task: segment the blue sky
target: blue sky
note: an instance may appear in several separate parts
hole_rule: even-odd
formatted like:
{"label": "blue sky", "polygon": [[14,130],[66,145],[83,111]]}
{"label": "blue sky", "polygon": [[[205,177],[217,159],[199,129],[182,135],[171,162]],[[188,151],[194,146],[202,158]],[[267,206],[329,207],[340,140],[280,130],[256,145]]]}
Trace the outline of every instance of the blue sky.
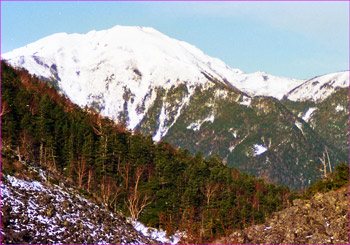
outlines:
{"label": "blue sky", "polygon": [[116,25],[127,25],[150,26],[173,38],[193,44],[209,55],[221,59],[231,67],[240,69],[248,73],[259,71],[264,71],[270,74],[287,77],[304,79],[328,73],[349,69],[349,1],[287,2],[233,2],[229,1],[221,2],[112,2],[108,1],[102,2],[92,1],[88,2],[78,1],[55,2],[43,1],[38,2],[10,1],[1,1],[1,53],[7,52],[57,32],[78,33],[86,33],[92,30],[101,30],[110,28]]}

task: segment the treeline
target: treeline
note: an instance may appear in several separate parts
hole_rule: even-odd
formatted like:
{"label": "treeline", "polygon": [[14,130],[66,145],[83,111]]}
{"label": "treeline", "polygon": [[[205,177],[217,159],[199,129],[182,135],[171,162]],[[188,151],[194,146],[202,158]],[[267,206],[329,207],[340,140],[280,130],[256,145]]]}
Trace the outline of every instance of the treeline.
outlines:
{"label": "treeline", "polygon": [[332,190],[336,190],[340,188],[345,187],[349,188],[349,165],[344,163],[342,163],[336,167],[334,172],[330,172],[325,178],[318,181],[313,185],[307,189],[304,195],[305,198],[308,198],[318,192],[327,192]]}
{"label": "treeline", "polygon": [[[260,223],[273,212],[289,205],[290,192],[288,188],[265,183],[264,181],[225,166],[217,156],[205,160],[200,153],[193,157],[185,150],[177,149],[165,142],[153,143],[151,136],[144,136],[137,132],[130,132],[122,125],[116,125],[113,121],[102,117],[87,108],[82,109],[72,103],[48,84],[29,74],[24,70],[15,70],[2,61],[1,66],[1,113],[2,157],[6,163],[1,166],[9,166],[15,162],[33,163],[45,168],[54,176],[63,176],[88,196],[92,196],[107,204],[109,208],[123,213],[148,225],[165,229],[170,234],[178,230],[186,232],[187,236],[183,242],[190,243],[201,243],[213,240],[218,236],[227,235],[235,228],[242,228],[255,223]],[[16,155],[15,161],[12,155]]]}

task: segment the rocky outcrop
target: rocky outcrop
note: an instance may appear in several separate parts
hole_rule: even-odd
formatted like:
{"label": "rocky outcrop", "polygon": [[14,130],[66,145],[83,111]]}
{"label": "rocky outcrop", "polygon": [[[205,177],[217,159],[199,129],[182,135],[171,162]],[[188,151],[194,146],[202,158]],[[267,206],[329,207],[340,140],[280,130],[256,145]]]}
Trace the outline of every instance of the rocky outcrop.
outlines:
{"label": "rocky outcrop", "polygon": [[349,191],[347,187],[343,189],[326,193],[317,193],[309,200],[295,199],[291,207],[276,213],[264,224],[252,226],[240,231],[235,231],[228,237],[217,240],[216,243],[237,244],[349,244]]}
{"label": "rocky outcrop", "polygon": [[105,208],[85,199],[72,189],[68,189],[45,182],[19,179],[13,176],[2,176],[1,183],[1,244],[91,244],[151,244],[157,243],[135,230],[133,226],[126,218],[121,215],[112,213]]}

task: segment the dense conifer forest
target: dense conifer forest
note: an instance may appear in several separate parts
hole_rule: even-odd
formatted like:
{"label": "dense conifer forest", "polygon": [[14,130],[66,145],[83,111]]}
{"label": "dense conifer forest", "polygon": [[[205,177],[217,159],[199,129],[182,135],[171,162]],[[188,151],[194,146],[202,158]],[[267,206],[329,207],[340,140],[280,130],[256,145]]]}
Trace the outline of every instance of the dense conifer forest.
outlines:
{"label": "dense conifer forest", "polygon": [[145,136],[138,132],[129,132],[124,125],[115,123],[109,119],[102,117],[90,108],[80,108],[72,103],[55,89],[53,85],[34,77],[24,70],[16,70],[1,61],[1,116],[2,172],[13,174],[17,162],[36,165],[47,170],[51,175],[50,181],[57,183],[64,182],[78,188],[85,196],[106,204],[112,210],[123,213],[152,227],[161,227],[171,234],[177,231],[185,231],[187,235],[187,243],[201,243],[211,241],[220,236],[227,235],[235,228],[243,228],[253,224],[261,223],[273,212],[288,206],[294,195],[287,187],[273,185],[224,165],[219,157],[213,157],[206,159],[199,153],[194,156],[184,149],[178,149],[165,142],[154,143],[151,136]]}

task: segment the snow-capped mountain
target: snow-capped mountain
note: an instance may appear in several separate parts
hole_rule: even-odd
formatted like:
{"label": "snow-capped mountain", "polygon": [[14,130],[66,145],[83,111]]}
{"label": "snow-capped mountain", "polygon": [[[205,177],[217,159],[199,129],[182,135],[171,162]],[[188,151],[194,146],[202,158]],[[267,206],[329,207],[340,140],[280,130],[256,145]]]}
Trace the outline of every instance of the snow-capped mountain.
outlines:
{"label": "snow-capped mountain", "polygon": [[[205,88],[211,87],[215,83],[221,83],[227,86],[233,86],[251,96],[260,95],[272,96],[280,99],[289,91],[304,81],[273,76],[262,72],[247,74],[237,69],[232,69],[219,59],[209,57],[195,47],[187,43],[173,39],[151,28],[117,26],[111,29],[102,31],[92,31],[86,34],[69,34],[63,33],[55,34],[1,56],[13,66],[27,69],[31,73],[41,77],[56,81],[60,89],[75,103],[81,106],[92,106],[99,110],[101,114],[120,121],[123,116],[130,129],[134,129],[142,120],[157,97],[157,88],[169,89],[180,84],[185,84],[187,91],[187,95],[178,101],[177,116],[189,100],[197,86]],[[166,134],[166,129],[158,133],[157,139]],[[164,103],[163,114],[168,114],[166,103]]]}
{"label": "snow-capped mountain", "polygon": [[[224,62],[206,55],[194,46],[171,38],[151,28],[117,26],[109,30],[90,32],[86,34],[55,34],[1,56],[12,66],[26,69],[31,73],[46,79],[55,84],[72,101],[80,106],[94,109],[116,121],[125,123],[129,129],[135,129],[146,135],[152,135],[154,141],[164,140],[193,154],[201,151],[206,158],[217,154],[229,165],[262,178],[297,189],[305,188],[319,178],[318,165],[324,149],[328,148],[330,158],[339,163],[348,156],[343,149],[348,149],[348,129],[341,118],[348,116],[348,110],[343,109],[349,104],[346,88],[336,89],[348,85],[349,77],[347,72],[326,75],[309,81],[276,77],[262,72],[247,74],[240,70],[228,67]],[[334,119],[326,120],[327,109],[333,107]],[[321,136],[329,134],[329,128],[337,129],[326,141]],[[328,97],[323,102],[315,105],[314,101],[305,101]],[[335,118],[339,119],[334,127]],[[339,139],[336,146],[334,139]]]}
{"label": "snow-capped mountain", "polygon": [[349,87],[349,71],[340,72],[328,74],[322,76],[318,76],[308,80],[299,86],[290,91],[286,96],[286,98],[292,101],[298,101],[311,100],[317,102],[322,101],[333,93],[336,89]]}

